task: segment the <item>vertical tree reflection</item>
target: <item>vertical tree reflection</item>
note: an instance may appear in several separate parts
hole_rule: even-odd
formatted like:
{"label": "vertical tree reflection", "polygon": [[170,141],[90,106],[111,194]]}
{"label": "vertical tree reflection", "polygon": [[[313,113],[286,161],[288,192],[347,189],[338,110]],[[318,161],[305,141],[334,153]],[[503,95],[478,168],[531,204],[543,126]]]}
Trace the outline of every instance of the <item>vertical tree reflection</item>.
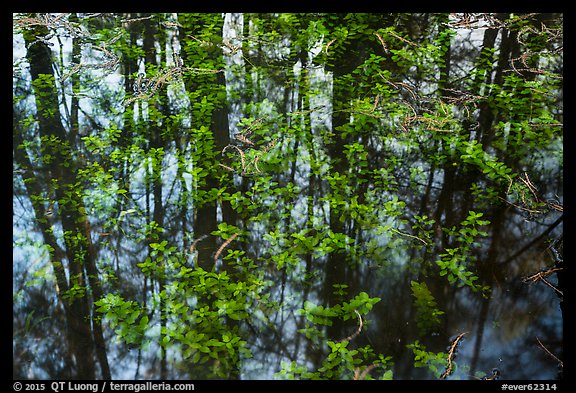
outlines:
{"label": "vertical tree reflection", "polygon": [[[99,319],[94,316],[93,297],[101,297],[103,293],[96,264],[96,257],[88,217],[82,196],[78,190],[77,159],[73,151],[75,132],[68,133],[62,123],[50,49],[44,42],[38,42],[37,38],[48,34],[46,27],[40,26],[25,32],[24,37],[28,49],[27,54],[34,93],[38,125],[36,137],[40,140],[40,149],[34,152],[27,152],[22,130],[15,129],[15,161],[24,171],[24,178],[28,180],[27,192],[32,201],[37,223],[43,228],[42,234],[49,249],[50,260],[54,269],[58,299],[64,309],[65,325],[61,327],[68,341],[63,350],[67,353],[69,378],[94,379],[98,375],[109,380],[110,374],[105,345]],[[59,245],[53,234],[53,225],[58,223],[65,235],[63,246]],[[78,130],[78,125],[72,117],[72,129]],[[51,221],[56,210],[59,222]],[[74,105],[71,113],[76,113],[77,109]]]}
{"label": "vertical tree reflection", "polygon": [[562,314],[563,308],[562,255],[562,16],[552,14],[131,14],[14,15],[22,53],[14,53],[27,68],[15,65],[13,117],[14,205],[14,378],[250,379],[255,378],[411,379],[491,377],[495,367],[504,377],[538,379],[553,376],[554,358],[543,359],[545,351],[562,359]]}

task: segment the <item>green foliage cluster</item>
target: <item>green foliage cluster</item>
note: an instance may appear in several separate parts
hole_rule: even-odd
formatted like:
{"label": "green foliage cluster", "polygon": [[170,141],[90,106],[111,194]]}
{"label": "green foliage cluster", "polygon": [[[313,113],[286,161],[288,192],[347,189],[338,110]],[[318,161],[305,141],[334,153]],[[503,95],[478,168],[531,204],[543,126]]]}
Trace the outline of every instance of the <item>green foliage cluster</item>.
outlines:
{"label": "green foliage cluster", "polygon": [[[502,195],[523,200],[530,190],[516,181],[519,168],[531,165],[530,150],[545,154],[563,137],[558,131],[559,116],[550,97],[561,89],[561,81],[553,71],[545,70],[530,78],[520,72],[503,73],[492,79],[499,62],[495,48],[480,48],[469,71],[451,69],[451,49],[457,34],[445,14],[431,15],[426,25],[409,24],[410,15],[360,13],[342,14],[280,14],[245,14],[244,36],[238,47],[223,39],[221,14],[180,14],[177,22],[158,15],[164,26],[178,26],[169,34],[179,33],[182,64],[169,65],[166,42],[174,37],[159,29],[162,23],[100,28],[90,43],[102,53],[118,56],[125,70],[124,106],[118,110],[111,92],[92,102],[94,119],[103,113],[108,117],[99,124],[86,112],[93,130],[73,141],[37,134],[17,147],[29,151],[33,164],[42,169],[60,161],[75,180],[62,185],[54,178],[42,193],[30,197],[36,205],[54,205],[76,214],[80,225],[89,213],[102,237],[99,246],[115,256],[122,248],[105,237],[112,235],[132,241],[134,267],[119,266],[114,256],[99,263],[109,292],[95,301],[95,310],[119,340],[129,346],[171,356],[180,363],[206,366],[206,378],[227,378],[242,367],[242,362],[254,356],[251,334],[276,332],[273,313],[290,312],[303,322],[296,332],[320,355],[313,367],[290,358],[274,376],[283,379],[392,379],[394,359],[368,345],[359,346],[354,339],[372,324],[373,307],[382,300],[361,287],[351,299],[345,299],[349,287],[343,277],[376,266],[380,275],[392,274],[395,264],[445,277],[448,285],[488,296],[489,290],[475,265],[491,221],[482,219],[485,210],[500,203]],[[438,173],[446,178],[439,195],[450,188],[451,176],[471,175],[466,191],[473,195],[456,226],[442,222],[442,211],[428,212],[427,202],[434,196],[433,176]],[[424,281],[409,280],[419,335],[424,338],[439,329],[444,313]],[[554,59],[545,49],[548,36],[513,18],[505,23],[520,36],[527,67],[553,65]],[[447,353],[430,351],[417,339],[406,347],[414,353],[414,367],[425,367],[438,378],[447,365]],[[331,288],[340,301],[328,306],[326,297],[312,302],[315,287],[341,259],[340,275]],[[62,244],[75,251],[74,262],[86,260],[86,234],[64,230]],[[64,82],[51,75],[39,75],[30,85],[37,97],[54,98],[51,92]],[[218,242],[211,269],[204,269],[194,256],[207,237]],[[233,100],[243,111],[236,136],[220,138]],[[290,279],[299,307],[286,311],[277,297],[278,283]],[[62,297],[70,301],[90,294],[90,288],[81,275],[70,274],[70,287]],[[225,57],[241,52],[242,62],[227,69],[244,82],[240,88],[224,83]],[[137,288],[121,296],[114,285],[127,272],[145,283],[145,289]],[[199,212],[209,210],[217,223],[202,237],[197,239]],[[330,327],[355,322],[357,333],[339,339],[326,337]],[[144,64],[144,78],[159,83],[139,95],[139,64]],[[19,123],[30,132],[39,126],[31,114]],[[35,108],[44,117],[54,119],[53,106]],[[314,80],[315,71],[323,72],[329,82]],[[422,198],[421,209],[414,208],[415,195]],[[146,50],[141,40],[158,40]],[[478,125],[486,117],[494,130]],[[71,144],[78,143],[85,150],[77,154]],[[100,79],[85,81],[88,89]],[[47,224],[48,218],[38,217],[37,222]],[[14,101],[24,106],[22,96]]]}
{"label": "green foliage cluster", "polygon": [[411,281],[411,290],[414,298],[417,314],[417,325],[421,335],[425,336],[431,333],[440,326],[441,322],[440,318],[445,312],[438,309],[436,301],[425,282],[420,283],[415,281]]}
{"label": "green foliage cluster", "polygon": [[[310,370],[294,361],[290,362],[283,362],[281,371],[276,373],[276,377],[283,379],[310,379],[314,380],[327,379],[374,379],[389,380],[393,378],[392,365],[392,357],[381,354],[376,354],[370,345],[353,348],[352,341],[359,334],[366,323],[361,315],[366,315],[381,298],[371,298],[366,292],[361,292],[348,302],[343,302],[330,307],[326,307],[306,301],[303,308],[298,310],[298,314],[305,316],[308,323],[307,327],[299,330],[309,339],[317,344],[327,348],[327,356],[322,359],[320,367],[316,370]],[[337,341],[326,339],[323,330],[319,330],[319,326],[331,326],[336,319],[347,320],[353,320],[357,318],[359,325],[356,333]],[[378,377],[374,378],[370,373],[373,368]]]}
{"label": "green foliage cluster", "polygon": [[490,224],[490,221],[478,219],[484,215],[470,210],[466,219],[461,223],[460,228],[453,227],[449,228],[443,228],[448,235],[454,238],[454,247],[447,248],[439,255],[441,258],[435,262],[440,268],[440,275],[445,276],[451,284],[456,284],[459,286],[467,286],[476,291],[488,291],[489,287],[476,283],[479,277],[469,270],[475,260],[474,256],[471,252],[473,247],[478,245],[478,238],[484,236],[488,236],[487,232],[478,230],[478,226],[484,226]]}
{"label": "green foliage cluster", "polygon": [[424,367],[431,371],[436,378],[440,377],[448,365],[448,356],[446,352],[438,352],[428,351],[424,344],[417,340],[414,342],[406,346],[414,353],[414,363],[415,367]]}
{"label": "green foliage cluster", "polygon": [[[230,325],[229,320],[244,321],[258,317],[252,313],[266,303],[266,299],[260,296],[265,284],[260,277],[249,275],[242,281],[233,280],[226,272],[217,273],[205,271],[200,268],[189,268],[185,266],[171,264],[170,268],[160,268],[162,262],[166,262],[174,250],[164,244],[155,244],[156,259],[145,262],[141,267],[146,272],[160,272],[171,281],[155,296],[153,304],[145,308],[134,301],[125,300],[118,295],[110,294],[96,302],[98,312],[103,314],[111,328],[115,330],[118,340],[130,346],[145,349],[163,347],[185,362],[201,365],[213,365],[206,377],[215,378],[226,378],[231,370],[239,366],[241,360],[252,357],[251,351],[246,341],[242,338],[244,334],[239,325]],[[155,313],[160,306],[160,315]],[[181,257],[172,261],[182,260]]]}

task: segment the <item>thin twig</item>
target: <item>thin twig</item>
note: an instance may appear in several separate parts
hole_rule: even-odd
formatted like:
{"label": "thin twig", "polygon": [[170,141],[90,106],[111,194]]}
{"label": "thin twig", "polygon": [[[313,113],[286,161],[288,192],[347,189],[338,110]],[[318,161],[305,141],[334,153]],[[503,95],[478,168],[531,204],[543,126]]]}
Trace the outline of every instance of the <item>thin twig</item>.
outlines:
{"label": "thin twig", "polygon": [[451,345],[451,346],[448,353],[448,365],[446,369],[442,375],[441,374],[440,379],[444,379],[453,372],[453,362],[455,355],[456,350],[459,343],[462,338],[468,332],[465,332],[458,335]]}
{"label": "thin twig", "polygon": [[208,237],[208,235],[206,234],[201,236],[192,243],[190,247],[190,252],[194,252],[196,249],[196,244]]}
{"label": "thin twig", "polygon": [[550,356],[555,360],[557,361],[561,368],[562,367],[563,369],[563,362],[559,359],[546,348],[538,338],[537,336],[536,339],[537,340],[540,347]]}
{"label": "thin twig", "polygon": [[537,282],[538,281],[542,281],[548,286],[554,290],[563,297],[563,292],[560,290],[555,286],[546,280],[545,277],[551,274],[551,273],[563,270],[562,268],[551,268],[545,271],[541,271],[523,279],[522,281],[524,282],[531,281],[532,284]]}
{"label": "thin twig", "polygon": [[426,245],[428,245],[428,243],[424,240],[416,236],[408,234],[396,229],[392,229],[393,231],[394,232],[404,236],[410,237],[418,240]]}
{"label": "thin twig", "polygon": [[350,341],[359,335],[363,327],[363,322],[362,318],[360,314],[357,310],[354,310],[358,318],[359,324],[358,329],[351,335],[338,341],[338,342],[349,341]]}
{"label": "thin twig", "polygon": [[231,237],[224,242],[215,253],[214,259],[216,262],[218,258],[222,252],[238,235],[238,233],[234,233],[236,234],[231,235]]}
{"label": "thin twig", "polygon": [[356,368],[354,375],[354,380],[363,380],[370,371],[378,365],[374,364],[369,364],[360,374],[360,367]]}
{"label": "thin twig", "polygon": [[402,37],[391,31],[389,31],[388,34],[389,34],[404,42],[405,42],[413,46],[417,46],[418,45]]}

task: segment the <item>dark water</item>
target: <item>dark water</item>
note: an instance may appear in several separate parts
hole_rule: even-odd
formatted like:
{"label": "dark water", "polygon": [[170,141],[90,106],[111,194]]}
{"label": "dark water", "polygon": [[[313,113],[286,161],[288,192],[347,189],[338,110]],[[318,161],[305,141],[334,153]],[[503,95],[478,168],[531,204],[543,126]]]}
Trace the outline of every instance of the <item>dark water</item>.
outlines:
{"label": "dark water", "polygon": [[[371,346],[375,352],[392,357],[389,366],[395,380],[437,379],[438,375],[425,365],[418,365],[410,348],[417,343],[431,353],[447,352],[459,337],[454,359],[456,368],[446,379],[477,379],[497,375],[503,379],[546,380],[560,378],[559,360],[563,354],[562,283],[553,267],[558,266],[563,250],[562,167],[557,157],[546,152],[562,152],[561,142],[552,140],[541,155],[534,151],[506,161],[537,186],[541,200],[550,202],[531,209],[489,197],[486,178],[459,162],[452,168],[432,164],[436,146],[427,150],[427,136],[417,134],[410,147],[406,138],[392,133],[356,134],[348,142],[366,146],[366,164],[359,153],[349,156],[339,168],[327,134],[334,131],[333,71],[310,64],[290,64],[297,74],[307,72],[311,93],[299,85],[288,88],[270,75],[262,74],[260,95],[251,110],[238,94],[247,88],[245,84],[247,63],[241,55],[225,52],[228,138],[242,135],[247,117],[262,119],[253,126],[259,136],[267,139],[258,148],[270,147],[259,166],[242,165],[243,172],[229,173],[228,192],[247,196],[254,208],[249,214],[231,213],[221,199],[210,208],[210,221],[196,196],[194,171],[198,161],[179,172],[179,154],[193,156],[193,147],[171,139],[162,146],[163,156],[154,170],[161,182],[151,182],[152,162],[150,151],[132,153],[135,161],[104,169],[113,175],[111,180],[94,175],[82,180],[91,237],[96,249],[98,271],[106,292],[151,305],[159,284],[145,280],[138,266],[149,254],[150,220],[161,220],[166,231],[161,235],[179,250],[190,250],[195,243],[197,252],[185,252],[186,266],[201,266],[222,244],[222,239],[210,233],[223,222],[243,230],[243,236],[230,244],[230,249],[241,250],[258,265],[258,272],[267,284],[265,292],[278,308],[267,311],[265,324],[260,310],[253,310],[241,332],[254,357],[242,359],[236,377],[242,379],[275,379],[285,363],[292,361],[317,370],[328,348],[305,337],[300,330],[309,325],[297,312],[307,301],[330,306],[364,292],[380,300],[364,318],[362,332],[349,341],[351,347]],[[13,205],[13,378],[49,379],[74,378],[78,361],[70,355],[70,343],[63,332],[67,327],[45,240],[19,167],[15,163]],[[201,376],[200,366],[182,360],[179,346],[168,347],[165,357],[156,342],[144,348],[118,341],[117,334],[104,323],[103,331],[112,379],[186,379]],[[438,273],[436,263],[447,248],[455,247],[457,235],[444,230],[456,225],[459,229],[470,211],[482,212],[489,224],[477,226],[485,235],[476,235],[464,262],[487,290],[475,291]],[[346,235],[347,245],[337,252],[325,252],[319,247],[299,253],[282,268],[275,266],[285,244],[271,240],[271,233],[293,242],[294,234],[303,233],[306,239],[323,230],[327,236],[336,232]],[[413,282],[425,283],[435,301],[434,308],[442,312],[436,322],[422,321],[412,291]],[[66,249],[63,239],[62,208],[55,204],[46,218],[59,246]],[[324,330],[333,341],[352,336],[359,324],[351,318]],[[350,217],[329,202],[340,196],[368,207],[360,216]],[[111,164],[86,143],[75,150],[75,156],[86,157],[83,169],[94,163]],[[224,34],[232,43],[241,25],[240,15],[225,15]],[[299,96],[305,95],[312,103],[307,125],[298,122]],[[434,218],[436,224],[427,226],[426,239],[416,228],[416,216]],[[476,37],[466,36],[454,42],[455,54],[459,45],[481,45],[481,30]],[[335,168],[353,180],[339,188],[333,185]],[[100,82],[114,90],[120,77],[111,73]],[[15,42],[14,58],[24,56],[21,38]],[[228,152],[249,154],[251,150],[239,144]],[[226,263],[216,257],[215,272],[224,272]],[[157,336],[161,325],[150,325],[146,335]],[[238,165],[242,154],[230,154],[231,162]],[[335,293],[333,284],[344,286],[344,295]],[[226,145],[230,140],[216,140],[216,146]],[[117,197],[122,186],[130,191]],[[143,117],[148,107],[140,105]],[[486,143],[484,151],[496,148]],[[389,157],[396,156],[395,167]]]}

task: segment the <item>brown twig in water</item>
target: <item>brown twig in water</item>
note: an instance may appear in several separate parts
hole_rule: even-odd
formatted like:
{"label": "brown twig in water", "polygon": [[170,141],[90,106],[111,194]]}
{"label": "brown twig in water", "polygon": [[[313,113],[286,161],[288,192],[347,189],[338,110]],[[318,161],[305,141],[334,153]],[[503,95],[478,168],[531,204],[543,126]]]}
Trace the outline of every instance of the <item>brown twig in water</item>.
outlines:
{"label": "brown twig in water", "polygon": [[368,366],[360,373],[360,367],[356,368],[354,375],[354,380],[363,380],[370,371],[378,365],[375,364],[371,364]]}
{"label": "brown twig in water", "polygon": [[458,335],[451,345],[451,346],[448,353],[448,365],[446,369],[442,375],[441,374],[440,379],[444,379],[453,372],[453,358],[454,360],[456,350],[459,343],[462,338],[466,333],[467,332],[465,332]]}
{"label": "brown twig in water", "polygon": [[377,33],[375,33],[375,34],[383,47],[385,53],[389,53],[389,49],[388,49],[387,45],[381,36]]}
{"label": "brown twig in water", "polygon": [[531,281],[532,284],[537,282],[538,281],[542,281],[548,286],[554,290],[563,297],[563,292],[556,287],[544,278],[554,272],[564,270],[561,268],[550,268],[550,269],[536,273],[523,279],[522,282],[526,282]]}
{"label": "brown twig in water", "polygon": [[520,180],[526,185],[533,195],[536,200],[539,200],[537,193],[536,194],[537,189],[530,180],[528,174],[525,172],[524,174],[525,178],[521,178],[520,176]]}
{"label": "brown twig in water", "polygon": [[324,49],[324,51],[327,55],[328,53],[328,49],[330,45],[336,41],[336,39],[332,39],[334,40],[329,41],[326,45]]}
{"label": "brown twig in water", "polygon": [[[266,145],[266,146],[262,148],[254,158],[247,163],[245,151],[236,145],[230,144],[224,147],[221,153],[223,154],[228,148],[233,148],[237,150],[240,156],[242,172],[241,173],[242,176],[257,173],[262,173],[258,165],[260,158],[272,148],[275,146],[277,140],[273,140]],[[227,166],[220,164],[221,166],[230,171],[234,171],[233,169]],[[253,171],[248,171],[249,167],[253,167]],[[237,135],[236,139],[243,141]],[[252,151],[256,148],[248,148]],[[249,142],[254,145],[250,140]]]}
{"label": "brown twig in water", "polygon": [[363,327],[363,321],[361,316],[357,310],[354,310],[357,316],[359,321],[359,325],[357,330],[351,335],[336,342],[350,341],[359,335]]}
{"label": "brown twig in water", "polygon": [[222,151],[222,155],[228,148],[235,148],[238,152],[240,155],[242,169],[245,169],[246,165],[245,160],[245,154],[239,147],[235,145],[230,144],[226,146],[225,146]]}
{"label": "brown twig in water", "polygon": [[559,366],[563,368],[563,362],[550,352],[542,343],[538,338],[537,336],[536,339],[537,340],[539,345],[545,352],[546,353],[558,362]]}
{"label": "brown twig in water", "polygon": [[238,235],[238,233],[234,233],[236,234],[231,235],[231,237],[224,242],[219,248],[216,252],[214,256],[214,260],[217,261],[218,258],[222,252]]}
{"label": "brown twig in water", "polygon": [[257,165],[260,158],[267,152],[276,145],[276,140],[273,140],[265,146],[256,157],[252,162],[254,167],[255,168],[257,173],[259,173],[261,172]]}
{"label": "brown twig in water", "polygon": [[234,169],[230,167],[220,163],[219,165],[225,169],[231,172],[234,172]]}
{"label": "brown twig in water", "polygon": [[[563,212],[563,206],[553,201],[545,201],[539,196],[537,192],[537,188],[531,181],[527,173],[525,172],[523,177],[519,177],[519,179],[526,187],[533,196],[534,202],[546,205],[547,207],[558,211]],[[499,196],[497,197],[510,205],[527,212],[531,214],[539,214],[543,211],[528,208],[524,206],[519,205],[509,201]],[[520,199],[523,205],[528,205],[528,202],[526,200],[525,190],[521,188],[520,193]],[[512,179],[510,179],[510,184],[506,193],[509,194],[513,183]]]}
{"label": "brown twig in water", "polygon": [[235,136],[235,140],[236,139],[245,144],[250,146],[254,146],[255,144],[245,136],[243,134],[239,134]]}
{"label": "brown twig in water", "polygon": [[526,212],[534,214],[539,214],[542,212],[539,210],[535,210],[524,207],[509,201],[504,198],[500,196],[497,197],[506,203],[519,209],[520,210],[526,211]]}
{"label": "brown twig in water", "polygon": [[150,15],[150,16],[134,18],[131,19],[127,18],[120,20],[121,23],[129,24],[145,20],[149,20],[153,18],[154,16],[155,15]]}
{"label": "brown twig in water", "polygon": [[192,243],[190,247],[190,252],[194,252],[196,249],[196,244],[208,237],[206,234],[201,236]]}
{"label": "brown twig in water", "polygon": [[390,31],[387,33],[395,37],[400,40],[409,44],[416,47],[418,45],[402,37],[391,31]]}
{"label": "brown twig in water", "polygon": [[151,98],[159,88],[167,84],[177,77],[181,77],[184,72],[190,72],[198,74],[213,74],[223,72],[223,69],[219,70],[184,67],[180,65],[177,65],[172,67],[162,70],[150,79],[146,79],[146,74],[139,75],[135,85],[136,94],[131,98],[124,102],[124,106],[127,106],[133,102],[139,100],[146,100]]}

